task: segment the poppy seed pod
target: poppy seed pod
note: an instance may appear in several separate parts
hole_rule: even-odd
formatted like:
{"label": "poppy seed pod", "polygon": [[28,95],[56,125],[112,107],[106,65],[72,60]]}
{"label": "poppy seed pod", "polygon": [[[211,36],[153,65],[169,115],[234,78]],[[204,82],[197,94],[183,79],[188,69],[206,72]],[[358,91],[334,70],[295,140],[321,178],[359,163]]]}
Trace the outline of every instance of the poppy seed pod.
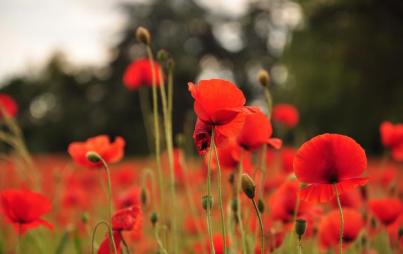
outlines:
{"label": "poppy seed pod", "polygon": [[136,36],[137,40],[141,42],[146,45],[150,45],[151,40],[151,36],[148,30],[145,28],[141,26],[137,28],[136,32]]}
{"label": "poppy seed pod", "polygon": [[162,49],[160,49],[157,54],[157,59],[162,62],[165,62],[166,61],[168,56],[168,52],[166,50]]}
{"label": "poppy seed pod", "polygon": [[268,87],[270,82],[270,78],[269,74],[265,69],[264,71],[263,69],[259,71],[258,76],[259,83],[264,87]]}
{"label": "poppy seed pod", "polygon": [[303,219],[296,219],[295,227],[295,231],[298,236],[299,239],[301,239],[306,230],[306,221]]}
{"label": "poppy seed pod", "polygon": [[241,178],[241,184],[243,192],[251,199],[253,199],[255,195],[255,190],[256,186],[254,181],[249,175],[244,173]]}
{"label": "poppy seed pod", "polygon": [[89,151],[88,153],[87,151],[86,157],[90,162],[94,163],[98,163],[102,160],[101,159],[100,155],[95,152],[91,151]]}
{"label": "poppy seed pod", "polygon": [[150,217],[150,222],[151,222],[154,227],[155,225],[158,221],[158,216],[156,212],[153,212]]}
{"label": "poppy seed pod", "polygon": [[212,207],[213,202],[212,197],[213,196],[206,195],[202,197],[202,206],[204,210],[207,210],[208,208],[211,209]]}

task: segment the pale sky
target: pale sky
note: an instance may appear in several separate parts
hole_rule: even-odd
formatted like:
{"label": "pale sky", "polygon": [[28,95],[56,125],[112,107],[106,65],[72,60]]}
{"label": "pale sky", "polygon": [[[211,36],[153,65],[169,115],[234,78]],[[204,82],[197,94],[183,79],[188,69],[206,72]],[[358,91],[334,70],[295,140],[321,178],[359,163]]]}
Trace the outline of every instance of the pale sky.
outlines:
{"label": "pale sky", "polygon": [[[22,73],[33,72],[40,69],[52,53],[58,50],[65,52],[68,61],[74,64],[88,64],[96,66],[102,66],[108,58],[108,49],[118,37],[120,29],[124,27],[126,21],[124,15],[117,9],[117,4],[123,2],[135,2],[140,0],[0,0],[0,82],[16,74]],[[207,8],[214,6],[216,10],[223,10],[236,16],[244,13],[250,0],[197,0],[201,5]]]}

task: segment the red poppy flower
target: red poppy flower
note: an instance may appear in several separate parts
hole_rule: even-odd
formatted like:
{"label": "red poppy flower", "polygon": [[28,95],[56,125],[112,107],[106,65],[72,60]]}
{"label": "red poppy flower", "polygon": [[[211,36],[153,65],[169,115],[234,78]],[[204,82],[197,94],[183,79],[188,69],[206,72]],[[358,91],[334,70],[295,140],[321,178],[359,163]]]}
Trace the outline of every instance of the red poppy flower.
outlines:
{"label": "red poppy flower", "polygon": [[[321,247],[327,249],[338,246],[340,238],[340,221],[339,212],[337,209],[330,212],[324,217],[322,219],[319,226],[319,239]],[[347,248],[357,237],[362,229],[363,229],[365,224],[363,219],[361,215],[358,211],[348,208],[344,208],[342,212],[343,212],[344,221],[343,234],[343,248]]]}
{"label": "red poppy flower", "polygon": [[138,230],[140,225],[142,217],[141,210],[139,206],[132,206],[130,207],[121,209],[115,212],[113,216],[112,217],[112,229],[115,231],[121,231],[126,230],[124,231]]}
{"label": "red poppy flower", "polygon": [[2,116],[4,110],[9,116],[13,117],[17,114],[18,110],[18,106],[16,102],[13,98],[6,94],[2,93],[0,93],[0,109],[1,107],[0,114],[0,119]]}
{"label": "red poppy flower", "polygon": [[385,198],[381,199],[372,200],[369,202],[369,206],[371,210],[375,215],[377,219],[381,221],[384,225],[389,225],[393,223],[399,216],[403,212],[403,208],[402,204],[400,200],[395,198]]}
{"label": "red poppy flower", "polygon": [[190,82],[188,84],[188,88],[195,101],[194,104],[194,110],[198,118],[205,123],[213,126],[226,124],[235,118],[239,112],[241,112],[245,102],[245,98],[241,90],[234,84],[228,81],[219,79],[213,79],[209,80],[202,80],[196,85]]}
{"label": "red poppy flower", "polygon": [[336,134],[323,134],[313,138],[302,145],[298,151],[294,161],[294,172],[298,180],[309,185],[300,191],[301,199],[308,201],[314,201],[325,202],[335,197],[335,193],[333,185],[336,184],[339,195],[353,188],[367,183],[368,178],[360,177],[367,165],[367,161],[365,153],[362,147],[351,138],[347,136]]}
{"label": "red poppy flower", "polygon": [[381,124],[380,129],[381,138],[382,142],[383,145],[391,150],[391,154],[393,159],[397,161],[403,161],[403,124],[398,124],[394,125],[390,122],[385,121]]}
{"label": "red poppy flower", "polygon": [[47,197],[39,193],[32,192],[28,190],[8,190],[1,192],[0,197],[5,216],[14,224],[16,230],[20,233],[24,233],[28,230],[42,225],[52,230],[52,225],[40,218],[40,217],[49,212],[51,208],[51,204]]}
{"label": "red poppy flower", "polygon": [[[231,140],[224,145],[218,148],[218,155],[220,163],[224,170],[228,170],[231,171],[237,168],[241,159],[241,147],[233,140]],[[254,167],[252,161],[251,154],[245,150],[242,155],[243,171],[245,172],[252,173]],[[216,169],[216,163],[214,159],[212,162],[212,167]],[[209,156],[205,156],[205,162],[208,163]]]}
{"label": "red poppy flower", "polygon": [[281,140],[273,138],[270,138],[272,134],[272,127],[267,117],[260,109],[256,108],[250,108],[252,112],[246,114],[243,127],[237,138],[238,144],[246,150],[254,150],[260,147],[265,144],[269,144],[278,149],[281,145]]}
{"label": "red poppy flower", "polygon": [[274,122],[278,123],[288,128],[294,128],[298,123],[299,119],[299,115],[298,111],[295,106],[294,106],[290,104],[278,104],[273,107],[272,117]]}
{"label": "red poppy flower", "polygon": [[[144,58],[145,59],[138,59],[134,61],[129,65],[125,71],[123,78],[123,82],[126,87],[131,90],[137,89],[142,85],[152,86],[152,67],[151,63],[148,59]],[[160,73],[161,69],[158,63],[154,62],[154,72],[156,76],[156,84],[159,85],[160,83]]]}
{"label": "red poppy flower", "polygon": [[[113,250],[111,252],[111,246],[112,246],[110,242],[109,234],[106,234],[105,238],[102,242],[97,252],[97,254],[110,254],[114,253]],[[121,252],[121,246],[122,236],[120,232],[118,231],[117,231],[113,233],[113,240],[115,244],[117,252],[117,254],[120,254]]]}
{"label": "red poppy flower", "polygon": [[281,158],[282,168],[286,173],[290,173],[293,172],[293,161],[295,156],[297,152],[296,149],[295,149],[291,147],[286,147],[281,150]]}
{"label": "red poppy flower", "polygon": [[88,139],[84,142],[72,142],[68,147],[68,152],[75,162],[80,165],[88,167],[98,167],[103,166],[101,162],[96,163],[92,162],[87,159],[87,153],[91,151],[96,153],[102,157],[107,163],[112,163],[117,162],[122,159],[124,154],[124,150],[125,142],[123,138],[117,137],[113,143],[111,143],[109,137],[106,135],[100,135]]}
{"label": "red poppy flower", "polygon": [[117,201],[116,203],[116,207],[120,209],[125,208],[131,207],[132,206],[136,206],[140,207],[141,205],[141,192],[139,187],[135,186],[136,187],[133,187],[128,191],[120,196]]}

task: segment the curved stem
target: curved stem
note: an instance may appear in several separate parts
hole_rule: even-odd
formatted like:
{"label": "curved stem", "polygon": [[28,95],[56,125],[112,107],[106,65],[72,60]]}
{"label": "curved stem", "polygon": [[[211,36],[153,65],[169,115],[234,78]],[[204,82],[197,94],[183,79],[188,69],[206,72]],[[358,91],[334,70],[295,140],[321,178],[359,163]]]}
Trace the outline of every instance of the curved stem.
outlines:
{"label": "curved stem", "polygon": [[258,218],[261,232],[261,253],[264,253],[264,231],[262,219],[256,203],[254,199],[251,199],[254,207],[255,209],[256,214]]}
{"label": "curved stem", "polygon": [[109,167],[105,160],[100,156],[99,156],[107,175],[108,196],[108,207],[109,205],[108,213],[108,217],[110,222],[109,233],[110,238],[112,243],[114,253],[117,254],[117,250],[115,244],[112,229],[112,216],[113,206],[112,193],[111,180]]}
{"label": "curved stem", "polygon": [[[208,200],[212,199],[211,190],[211,165],[213,148],[212,148],[214,140],[215,133],[214,132],[214,127],[212,130],[211,136],[210,147],[208,164],[207,171],[208,169],[207,176],[207,190]],[[207,226],[209,235],[210,245],[210,252],[214,254],[215,252],[213,241],[212,227],[211,216],[211,204],[212,203],[208,202],[206,211],[207,221]]]}
{"label": "curved stem", "polygon": [[154,228],[154,235],[155,237],[160,250],[161,250],[162,253],[168,254],[167,250],[165,249],[161,240],[159,236],[159,233],[158,226],[157,224]]}
{"label": "curved stem", "polygon": [[222,196],[221,179],[221,171],[219,159],[218,154],[214,141],[214,139],[212,139],[211,143],[212,149],[214,149],[216,160],[217,167],[218,171],[218,189],[219,203],[221,219],[221,225],[222,235],[224,246],[224,253],[227,253],[227,242],[226,237],[227,239],[226,232],[226,228],[224,215],[223,200]]}
{"label": "curved stem", "polygon": [[[108,231],[111,231],[111,227],[110,227],[109,223],[103,220],[99,221],[95,226],[92,234],[91,247],[91,253],[94,254],[94,247],[95,235],[97,230],[100,225],[105,225],[108,229]],[[113,243],[113,245],[115,245],[114,242]],[[113,239],[111,240],[113,241]]]}
{"label": "curved stem", "polygon": [[336,184],[333,184],[334,189],[336,196],[337,203],[340,217],[340,249],[339,253],[342,254],[343,252],[342,244],[343,242],[343,238],[344,224],[344,220],[341,203],[340,204],[340,199]]}
{"label": "curved stem", "polygon": [[156,83],[156,75],[154,65],[154,59],[152,51],[150,46],[146,47],[148,57],[151,65],[152,83],[152,89],[153,111],[153,117],[155,140],[155,152],[157,168],[158,181],[159,183],[161,200],[160,209],[162,212],[165,202],[164,189],[164,185],[162,173],[161,169],[160,148],[160,131],[158,111],[158,97]]}

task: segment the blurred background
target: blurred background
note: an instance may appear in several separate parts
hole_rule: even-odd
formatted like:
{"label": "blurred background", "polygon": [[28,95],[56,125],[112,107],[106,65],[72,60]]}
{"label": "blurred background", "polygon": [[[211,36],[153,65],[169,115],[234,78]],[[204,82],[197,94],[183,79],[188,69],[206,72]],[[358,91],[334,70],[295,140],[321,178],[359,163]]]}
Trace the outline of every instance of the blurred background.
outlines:
{"label": "blurred background", "polygon": [[381,121],[403,122],[403,2],[399,0],[302,0],[298,1],[284,0],[145,0],[141,1],[107,0],[6,0],[0,2],[0,91],[13,95],[20,107],[18,120],[24,131],[29,148],[36,153],[64,153],[69,142],[104,133],[123,136],[128,142],[126,151],[131,155],[140,155],[148,153],[137,92],[127,90],[122,83],[123,71],[132,60],[145,56],[144,47],[134,39],[134,31],[140,24],[151,30],[154,50],[163,48],[170,52],[176,61],[175,76],[174,127],[175,134],[185,132],[189,136],[193,130],[193,100],[187,91],[187,82],[216,77],[232,80],[244,90],[250,104],[263,105],[262,88],[257,84],[256,75],[261,68],[269,69],[273,80],[272,91],[275,103],[286,102],[296,105],[300,112],[299,132],[306,138],[325,132],[337,132],[352,136],[372,154],[381,153],[378,129]]}

